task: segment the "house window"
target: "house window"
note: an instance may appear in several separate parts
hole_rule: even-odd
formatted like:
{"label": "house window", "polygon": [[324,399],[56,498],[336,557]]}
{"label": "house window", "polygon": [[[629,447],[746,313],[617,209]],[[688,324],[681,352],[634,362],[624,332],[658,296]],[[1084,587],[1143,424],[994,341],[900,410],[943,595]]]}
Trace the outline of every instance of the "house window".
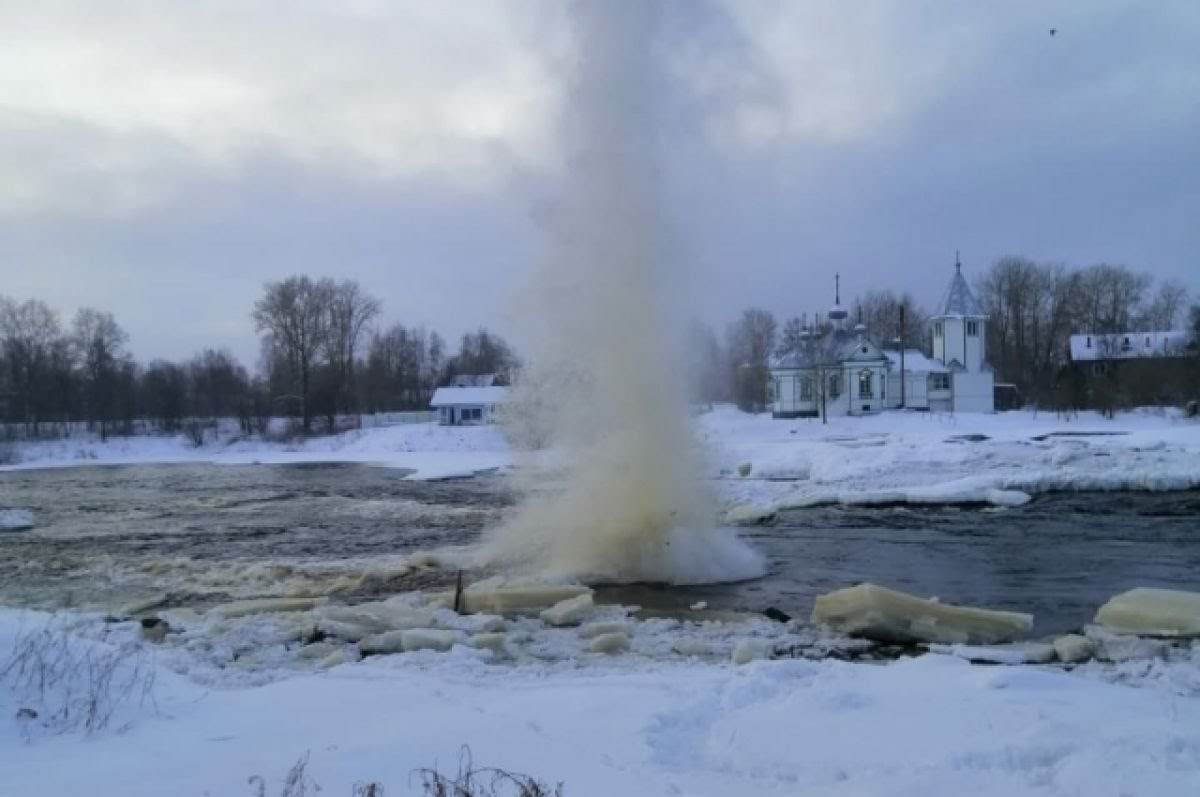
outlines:
{"label": "house window", "polygon": [[859,373],[858,380],[859,397],[864,399],[869,398],[873,398],[873,376],[870,370],[864,370]]}
{"label": "house window", "polygon": [[1086,337],[1086,348],[1091,349],[1092,347],[1092,338],[1090,335]]}
{"label": "house window", "polygon": [[800,401],[811,401],[813,397],[813,383],[812,379],[808,377],[805,377],[800,380]]}
{"label": "house window", "polygon": [[966,328],[968,337],[978,337],[979,333],[979,321],[967,321]]}
{"label": "house window", "polygon": [[929,389],[934,391],[939,390],[950,390],[950,375],[947,373],[934,373],[929,375]]}
{"label": "house window", "polygon": [[1126,352],[1130,350],[1131,346],[1130,338],[1127,336],[1123,338],[1121,347],[1122,351]]}
{"label": "house window", "polygon": [[943,336],[943,326],[941,322],[935,322],[934,327],[934,333],[935,337],[940,338]]}
{"label": "house window", "polygon": [[840,390],[841,386],[840,375],[835,373],[830,375],[828,378],[828,393],[830,398],[837,399],[840,395]]}

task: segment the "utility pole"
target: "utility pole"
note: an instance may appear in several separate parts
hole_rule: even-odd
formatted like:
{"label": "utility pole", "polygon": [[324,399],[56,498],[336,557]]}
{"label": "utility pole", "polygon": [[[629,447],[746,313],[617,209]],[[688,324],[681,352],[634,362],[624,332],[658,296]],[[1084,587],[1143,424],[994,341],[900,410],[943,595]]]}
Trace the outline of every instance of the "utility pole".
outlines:
{"label": "utility pole", "polygon": [[901,379],[900,392],[900,408],[905,408],[906,404],[905,344],[905,306],[901,303],[900,308],[900,375]]}

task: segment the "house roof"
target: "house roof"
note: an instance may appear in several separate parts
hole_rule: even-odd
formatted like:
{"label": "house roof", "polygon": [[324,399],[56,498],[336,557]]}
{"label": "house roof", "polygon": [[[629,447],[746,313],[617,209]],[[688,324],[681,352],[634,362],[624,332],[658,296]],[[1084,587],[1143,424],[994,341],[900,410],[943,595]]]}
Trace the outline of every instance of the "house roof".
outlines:
{"label": "house roof", "polygon": [[441,387],[436,390],[430,402],[430,406],[434,407],[467,405],[471,406],[492,405],[502,403],[506,400],[509,388],[490,386],[488,387]]}
{"label": "house roof", "polygon": [[[940,363],[927,357],[918,349],[906,349],[904,353],[904,368],[907,373],[943,373],[948,372],[948,368]],[[900,351],[884,351],[885,354],[893,368],[900,369]]]}
{"label": "house roof", "polygon": [[971,291],[961,272],[961,265],[956,263],[956,270],[949,287],[942,301],[939,305],[940,311],[938,317],[987,317],[981,306]]}
{"label": "house roof", "polygon": [[1070,356],[1073,361],[1083,361],[1186,356],[1192,337],[1187,330],[1127,332],[1101,334],[1078,334],[1070,336]]}

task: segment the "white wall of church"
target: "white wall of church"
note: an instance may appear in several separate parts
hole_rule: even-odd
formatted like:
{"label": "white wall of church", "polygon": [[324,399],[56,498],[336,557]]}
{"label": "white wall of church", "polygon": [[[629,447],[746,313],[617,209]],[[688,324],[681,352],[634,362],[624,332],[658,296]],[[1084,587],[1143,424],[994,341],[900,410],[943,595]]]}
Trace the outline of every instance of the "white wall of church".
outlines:
{"label": "white wall of church", "polygon": [[974,372],[956,371],[951,374],[952,382],[953,412],[994,412],[994,385],[993,374],[989,371]]}

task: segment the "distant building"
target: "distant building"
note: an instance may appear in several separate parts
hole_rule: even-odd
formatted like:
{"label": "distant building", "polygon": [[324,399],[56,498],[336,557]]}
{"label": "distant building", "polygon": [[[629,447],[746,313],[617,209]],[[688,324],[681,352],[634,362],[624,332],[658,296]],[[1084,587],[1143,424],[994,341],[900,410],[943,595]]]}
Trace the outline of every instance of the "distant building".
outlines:
{"label": "distant building", "polygon": [[994,412],[993,375],[984,358],[986,317],[961,274],[961,264],[956,261],[955,274],[931,324],[933,358],[914,348],[899,352],[883,351],[870,337],[862,323],[846,330],[847,311],[840,305],[840,286],[835,292],[835,304],[828,314],[829,324],[804,328],[797,349],[774,359],[769,367],[773,417],[785,418],[867,414],[900,407],[951,412]]}
{"label": "distant building", "polygon": [[461,375],[454,377],[450,385],[438,388],[431,399],[430,405],[438,414],[438,420],[441,425],[476,425],[494,422],[495,408],[506,400],[509,388],[502,384],[503,380],[493,374],[481,375]]}
{"label": "distant building", "polygon": [[1150,358],[1171,358],[1188,356],[1190,352],[1191,334],[1183,330],[1166,331],[1127,332],[1107,334],[1078,334],[1070,336],[1070,357],[1073,362],[1101,362]]}
{"label": "distant building", "polygon": [[1195,398],[1200,389],[1200,357],[1193,334],[1184,330],[1073,334],[1069,341],[1070,363],[1059,377],[1057,389],[1061,403],[1068,407],[1107,410],[1128,406],[1174,404]]}

